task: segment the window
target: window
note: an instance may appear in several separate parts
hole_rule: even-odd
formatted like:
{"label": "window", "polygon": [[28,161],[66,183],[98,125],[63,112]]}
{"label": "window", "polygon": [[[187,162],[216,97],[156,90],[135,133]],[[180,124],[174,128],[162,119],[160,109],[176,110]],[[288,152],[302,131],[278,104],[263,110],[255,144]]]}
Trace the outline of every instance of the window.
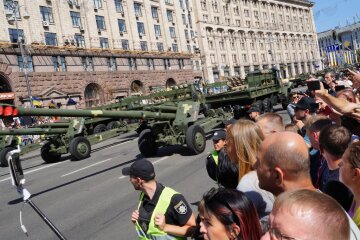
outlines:
{"label": "window", "polygon": [[82,63],[84,70],[88,71],[92,71],[94,70],[93,61],[92,57],[81,57]]}
{"label": "window", "polygon": [[78,12],[70,11],[70,14],[72,22],[72,26],[75,27],[79,27],[81,26],[81,22],[80,13]]}
{"label": "window", "polygon": [[219,42],[219,46],[220,50],[224,50],[225,49],[225,45],[223,40],[220,40]]}
{"label": "window", "polygon": [[127,32],[126,23],[124,19],[118,19],[118,24],[120,33],[125,32]]}
{"label": "window", "polygon": [[222,63],[227,65],[226,55],[225,54],[221,54],[221,61]]}
{"label": "window", "polygon": [[20,71],[24,71],[24,69],[25,67],[28,72],[32,72],[33,70],[33,65],[31,56],[27,56],[27,61],[25,64],[23,61],[23,57],[21,56],[17,56],[18,59],[18,63]]}
{"label": "window", "polygon": [[167,17],[169,22],[173,22],[173,14],[172,10],[168,10],[166,11],[167,13]]}
{"label": "window", "polygon": [[122,13],[124,12],[123,5],[123,4],[122,0],[114,0],[116,11]]}
{"label": "window", "polygon": [[172,44],[172,48],[173,52],[178,52],[178,45],[176,44]]}
{"label": "window", "polygon": [[145,31],[144,24],[141,22],[137,22],[137,26],[138,32],[140,36],[143,35],[145,35]]}
{"label": "window", "polygon": [[85,48],[86,47],[85,45],[85,41],[84,36],[80,35],[75,35],[74,38],[75,38],[76,46],[79,47]]}
{"label": "window", "polygon": [[189,40],[189,32],[186,28],[184,31],[185,35],[185,39],[188,40]]}
{"label": "window", "polygon": [[184,25],[188,24],[187,23],[187,19],[185,14],[182,14],[182,20]]}
{"label": "window", "polygon": [[154,19],[158,19],[159,18],[158,13],[158,7],[152,6],[151,8],[152,18]]}
{"label": "window", "polygon": [[179,2],[181,9],[185,9],[185,6],[183,0],[179,0]]}
{"label": "window", "polygon": [[127,39],[122,39],[121,41],[123,51],[124,50],[129,50],[129,41]]}
{"label": "window", "polygon": [[188,14],[188,22],[191,28],[192,28],[192,19],[190,14]]}
{"label": "window", "polygon": [[147,65],[149,70],[154,70],[155,68],[154,61],[155,60],[151,58],[147,58],[146,61],[147,61]]}
{"label": "window", "polygon": [[65,56],[52,56],[52,62],[54,67],[54,71],[63,71],[63,72],[67,71]]}
{"label": "window", "polygon": [[203,0],[202,2],[201,0],[201,9],[206,11],[207,6],[206,1],[207,0]]}
{"label": "window", "polygon": [[102,8],[102,0],[93,0],[94,5],[94,9],[95,8],[99,9]]}
{"label": "window", "polygon": [[157,44],[157,48],[159,52],[163,52],[164,50],[163,43],[159,42]]}
{"label": "window", "polygon": [[161,29],[160,25],[154,25],[155,36],[158,37],[162,36],[161,35]]}
{"label": "window", "polygon": [[102,16],[100,16],[96,15],[95,18],[96,16],[96,20],[97,28],[99,29],[104,30],[106,29],[104,17]]}
{"label": "window", "polygon": [[112,57],[108,57],[107,60],[107,65],[110,71],[114,71],[117,70],[116,58]]}
{"label": "window", "polygon": [[176,38],[176,32],[174,27],[169,27],[170,34],[171,38]]}
{"label": "window", "polygon": [[46,21],[50,23],[54,23],[53,15],[52,13],[52,9],[49,7],[40,6],[40,12],[42,16],[42,20],[45,21]]}
{"label": "window", "polygon": [[242,60],[243,62],[247,62],[247,55],[246,54],[242,54]]}
{"label": "window", "polygon": [[56,45],[58,45],[56,33],[46,32],[45,33],[45,41],[46,45],[58,46]]}
{"label": "window", "polygon": [[238,65],[237,55],[236,54],[232,54],[232,58],[234,65]]}
{"label": "window", "polygon": [[136,60],[135,58],[128,58],[128,63],[130,70],[136,70],[137,69],[137,65]]}
{"label": "window", "polygon": [[19,6],[19,5],[18,1],[6,0],[4,0],[4,9],[9,11],[12,12],[14,11],[8,6],[11,6],[12,3],[14,3],[16,7],[15,8],[14,12],[17,19],[20,19],[21,17],[18,6]]}
{"label": "window", "polygon": [[244,11],[244,15],[245,17],[249,17],[250,16],[249,11],[250,10],[245,9]]}
{"label": "window", "polygon": [[216,63],[215,59],[215,55],[213,54],[210,55],[211,62],[212,64]]}
{"label": "window", "polygon": [[190,54],[191,52],[191,45],[187,45],[187,50]]}
{"label": "window", "polygon": [[140,41],[140,46],[142,51],[148,51],[148,49],[147,42],[145,41]]}
{"label": "window", "polygon": [[142,16],[141,3],[136,3],[135,1],[134,5],[134,9],[136,17],[141,17]]}
{"label": "window", "polygon": [[257,60],[256,54],[252,54],[252,61],[254,62],[258,61]]}
{"label": "window", "polygon": [[8,31],[9,31],[10,41],[12,43],[16,43],[23,39],[24,39],[24,34],[23,30],[19,29],[20,30],[14,29],[9,28]]}
{"label": "window", "polygon": [[99,37],[101,38],[99,38],[100,42],[100,48],[106,49],[104,48],[109,48],[108,38]]}

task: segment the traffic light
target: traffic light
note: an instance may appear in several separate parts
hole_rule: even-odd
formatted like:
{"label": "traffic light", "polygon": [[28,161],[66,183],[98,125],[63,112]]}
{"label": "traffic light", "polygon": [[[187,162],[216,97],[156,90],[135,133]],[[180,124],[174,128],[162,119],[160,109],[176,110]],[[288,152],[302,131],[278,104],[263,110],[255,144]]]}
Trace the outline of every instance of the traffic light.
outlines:
{"label": "traffic light", "polygon": [[14,117],[18,116],[18,110],[17,108],[13,106],[8,105],[6,106],[0,106],[0,116],[5,117]]}

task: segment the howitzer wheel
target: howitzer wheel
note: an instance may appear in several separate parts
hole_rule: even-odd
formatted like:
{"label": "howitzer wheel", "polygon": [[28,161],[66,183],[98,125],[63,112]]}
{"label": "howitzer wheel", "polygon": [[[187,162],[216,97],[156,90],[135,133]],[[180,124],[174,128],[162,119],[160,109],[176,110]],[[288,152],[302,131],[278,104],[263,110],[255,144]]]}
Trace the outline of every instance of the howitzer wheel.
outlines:
{"label": "howitzer wheel", "polygon": [[46,144],[42,146],[41,151],[41,156],[43,160],[47,163],[52,163],[60,161],[61,157],[61,155],[60,153],[50,152],[51,148],[51,144],[52,143],[48,142]]}
{"label": "howitzer wheel", "polygon": [[115,129],[120,127],[121,125],[122,124],[118,121],[112,121],[108,123],[106,127],[107,130]]}
{"label": "howitzer wheel", "polygon": [[140,151],[143,156],[148,157],[154,156],[156,155],[158,150],[158,146],[156,144],[155,138],[153,135],[151,131],[151,129],[145,129],[140,133],[138,141],[138,146]]}
{"label": "howitzer wheel", "polygon": [[272,102],[270,98],[267,98],[263,100],[264,112],[273,112],[273,106]]}
{"label": "howitzer wheel", "polygon": [[198,154],[202,153],[205,149],[206,145],[206,139],[204,130],[198,125],[193,125],[189,127],[186,132],[186,142],[187,146],[194,154]]}
{"label": "howitzer wheel", "polygon": [[81,160],[89,157],[91,152],[91,146],[89,141],[87,138],[79,136],[80,137],[76,137],[70,141],[69,147],[69,151],[72,156],[73,157],[77,160]]}
{"label": "howitzer wheel", "polygon": [[15,150],[15,148],[11,147],[7,147],[3,149],[0,152],[0,165],[3,167],[7,167],[8,165],[8,160],[9,152],[13,150]]}
{"label": "howitzer wheel", "polygon": [[93,130],[94,135],[95,134],[103,132],[107,130],[107,128],[105,124],[99,124],[95,126]]}

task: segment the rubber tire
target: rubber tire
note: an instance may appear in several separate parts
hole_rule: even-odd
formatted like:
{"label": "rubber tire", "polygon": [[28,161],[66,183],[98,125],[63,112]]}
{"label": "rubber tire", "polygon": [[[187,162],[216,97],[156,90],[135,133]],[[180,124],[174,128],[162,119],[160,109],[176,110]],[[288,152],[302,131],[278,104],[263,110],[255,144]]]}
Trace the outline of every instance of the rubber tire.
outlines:
{"label": "rubber tire", "polygon": [[156,145],[155,138],[152,133],[151,129],[145,129],[141,131],[138,140],[138,147],[141,153],[144,157],[151,157],[156,155],[158,150],[158,146]]}
{"label": "rubber tire", "polygon": [[[87,138],[80,136],[78,137],[76,137],[71,140],[69,146],[69,151],[72,157],[76,159],[77,160],[81,160],[89,157],[91,153],[91,146],[89,141]],[[84,153],[78,151],[78,145],[83,143],[86,148]]]}
{"label": "rubber tire", "polygon": [[41,149],[41,156],[43,160],[47,163],[52,163],[60,161],[61,157],[61,155],[62,154],[54,153],[49,152],[51,143],[49,142],[48,142],[42,146]]}
{"label": "rubber tire", "polygon": [[0,152],[0,166],[4,167],[8,167],[8,162],[6,157],[9,152],[13,150],[15,150],[15,148],[11,147],[7,147],[3,149]]}
{"label": "rubber tire", "polygon": [[95,126],[93,130],[93,134],[101,133],[102,132],[107,131],[107,128],[105,124],[99,124]]}
{"label": "rubber tire", "polygon": [[106,127],[107,130],[110,130],[118,128],[120,125],[121,124],[117,121],[112,121],[108,123]]}
{"label": "rubber tire", "polygon": [[259,100],[257,101],[250,106],[255,106],[259,108],[260,108],[261,112],[260,114],[262,114],[264,111],[264,104],[262,100]]}
{"label": "rubber tire", "polygon": [[263,100],[264,112],[273,112],[273,106],[270,98],[267,98]]}
{"label": "rubber tire", "polygon": [[[194,153],[196,155],[201,153],[205,150],[206,146],[206,138],[204,130],[198,125],[192,125],[187,129],[186,134],[186,142],[188,149]],[[202,138],[202,141],[200,145],[196,143],[197,139],[198,138]]]}

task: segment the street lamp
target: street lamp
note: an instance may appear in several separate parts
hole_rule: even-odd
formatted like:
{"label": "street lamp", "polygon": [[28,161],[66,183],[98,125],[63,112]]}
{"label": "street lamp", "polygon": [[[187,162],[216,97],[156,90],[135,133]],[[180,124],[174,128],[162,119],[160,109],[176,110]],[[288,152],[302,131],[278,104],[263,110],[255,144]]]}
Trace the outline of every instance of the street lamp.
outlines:
{"label": "street lamp", "polygon": [[[21,12],[20,11],[20,8],[25,6],[25,5],[20,5],[20,6],[13,0],[9,1],[8,0],[5,4],[7,10],[5,14],[10,25],[11,24],[12,24],[14,20],[17,33],[17,42],[19,46],[20,50],[20,52],[23,62],[23,70],[25,79],[30,102],[30,106],[33,107],[33,104],[31,91],[28,74],[27,69],[28,71],[28,63],[27,54],[24,48],[24,39],[20,36],[18,24],[18,20],[17,13]],[[23,15],[24,20],[25,19],[29,19],[31,17],[30,16],[26,10],[26,6],[25,11]]]}

